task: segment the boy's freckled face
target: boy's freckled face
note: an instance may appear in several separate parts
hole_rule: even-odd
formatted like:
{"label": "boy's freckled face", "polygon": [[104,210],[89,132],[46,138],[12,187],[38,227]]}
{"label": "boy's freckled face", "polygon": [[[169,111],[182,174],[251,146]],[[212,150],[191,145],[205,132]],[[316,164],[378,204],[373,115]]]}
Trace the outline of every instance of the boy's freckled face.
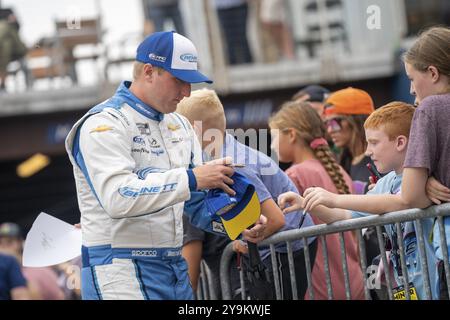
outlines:
{"label": "boy's freckled face", "polygon": [[367,156],[370,156],[373,161],[379,172],[384,174],[397,169],[398,164],[403,162],[402,158],[402,154],[397,150],[396,145],[396,139],[390,140],[388,135],[382,130],[378,129],[366,129],[366,138],[368,143],[366,153]]}

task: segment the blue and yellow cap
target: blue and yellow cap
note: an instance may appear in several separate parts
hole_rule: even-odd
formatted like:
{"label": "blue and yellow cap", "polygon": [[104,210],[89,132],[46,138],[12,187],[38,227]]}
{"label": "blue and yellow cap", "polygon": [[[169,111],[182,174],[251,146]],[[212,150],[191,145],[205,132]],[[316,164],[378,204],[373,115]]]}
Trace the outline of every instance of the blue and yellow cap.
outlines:
{"label": "blue and yellow cap", "polygon": [[254,187],[247,178],[240,174],[235,172],[232,177],[234,183],[231,187],[237,194],[233,197],[228,195],[220,189],[214,189],[207,192],[191,192],[191,199],[185,202],[185,213],[188,217],[191,224],[206,231],[223,235],[227,235],[230,239],[234,240],[246,229],[256,222],[260,215],[260,203]]}

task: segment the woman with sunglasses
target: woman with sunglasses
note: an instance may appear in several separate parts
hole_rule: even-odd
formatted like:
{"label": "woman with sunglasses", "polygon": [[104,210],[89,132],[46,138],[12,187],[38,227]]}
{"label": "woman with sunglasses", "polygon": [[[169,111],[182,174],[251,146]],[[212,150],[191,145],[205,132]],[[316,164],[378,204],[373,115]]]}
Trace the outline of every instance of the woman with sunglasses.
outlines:
{"label": "woman with sunglasses", "polygon": [[324,113],[325,123],[327,131],[336,147],[341,149],[339,160],[340,165],[348,172],[353,181],[354,192],[358,194],[364,194],[367,190],[370,174],[366,166],[370,162],[370,158],[365,155],[367,144],[363,125],[365,120],[374,110],[373,100],[367,92],[359,89],[349,87],[332,93],[326,101]]}

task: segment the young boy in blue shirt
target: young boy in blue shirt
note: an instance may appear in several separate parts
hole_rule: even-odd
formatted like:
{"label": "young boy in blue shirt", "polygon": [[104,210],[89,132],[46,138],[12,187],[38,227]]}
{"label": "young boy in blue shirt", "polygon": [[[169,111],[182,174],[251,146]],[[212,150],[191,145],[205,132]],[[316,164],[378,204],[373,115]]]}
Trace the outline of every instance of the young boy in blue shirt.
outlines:
{"label": "young boy in blue shirt", "polygon": [[[272,159],[266,155],[239,142],[231,135],[225,132],[226,124],[224,108],[216,93],[210,89],[194,90],[189,97],[184,99],[177,105],[177,112],[187,118],[191,123],[199,138],[202,146],[204,161],[216,158],[231,157],[234,164],[243,164],[242,168],[238,167],[234,170],[247,178],[255,187],[261,207],[261,214],[267,218],[267,222],[263,231],[255,234],[255,227],[242,233],[243,239],[254,243],[258,243],[276,232],[315,225],[309,214],[302,215],[301,209],[284,216],[276,203],[277,198],[281,193],[289,191],[298,192],[294,184]],[[190,279],[195,291],[199,274],[201,258],[205,261],[211,271],[216,288],[220,286],[218,273],[223,250],[230,240],[212,234],[208,234],[184,221],[183,255],[188,262]],[[307,288],[307,281],[303,241],[298,240],[291,242],[294,258],[298,299],[303,299]],[[281,286],[281,299],[292,299],[292,293],[286,242],[275,245],[276,257],[278,262]],[[271,274],[271,258],[269,248],[258,248],[261,258]],[[316,237],[308,238],[308,244],[310,260],[314,261],[317,248]],[[244,254],[247,250],[240,241],[234,241],[234,249]],[[231,280],[233,288],[233,273],[231,273]]]}

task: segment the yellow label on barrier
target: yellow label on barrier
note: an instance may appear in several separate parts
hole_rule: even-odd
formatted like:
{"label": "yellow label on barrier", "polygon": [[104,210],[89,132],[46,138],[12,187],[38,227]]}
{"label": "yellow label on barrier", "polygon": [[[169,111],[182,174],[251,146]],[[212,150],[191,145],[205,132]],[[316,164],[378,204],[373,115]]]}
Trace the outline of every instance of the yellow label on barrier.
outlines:
{"label": "yellow label on barrier", "polygon": [[[405,291],[404,286],[400,286],[398,287],[393,289],[394,300],[406,300],[406,295]],[[409,284],[410,300],[418,300],[416,290],[412,283]]]}

